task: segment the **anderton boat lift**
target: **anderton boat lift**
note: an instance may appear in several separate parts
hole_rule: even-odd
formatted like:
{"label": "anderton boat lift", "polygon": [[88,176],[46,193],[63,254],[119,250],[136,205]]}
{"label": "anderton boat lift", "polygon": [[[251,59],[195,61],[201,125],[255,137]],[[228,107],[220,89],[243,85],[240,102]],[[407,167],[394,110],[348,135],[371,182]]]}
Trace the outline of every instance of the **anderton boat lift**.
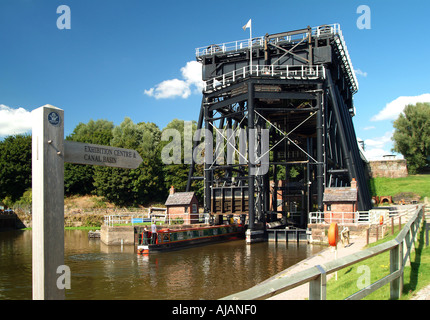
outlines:
{"label": "anderton boat lift", "polygon": [[[286,239],[309,240],[309,217],[316,212],[320,217],[329,217],[335,206],[336,193],[346,192],[348,196],[346,206],[351,205],[352,221],[358,220],[354,213],[372,209],[371,197],[367,186],[365,158],[358,144],[352,120],[356,111],[353,98],[359,87],[343,35],[338,23],[284,32],[214,45],[207,45],[196,49],[196,58],[202,65],[204,86],[197,129],[206,129],[224,141],[227,151],[227,158],[220,162],[216,149],[213,164],[204,159],[204,176],[196,176],[194,158],[190,168],[186,192],[191,192],[192,180],[204,180],[204,196],[203,211],[207,221],[198,220],[198,225],[191,224],[181,231],[165,225],[159,230],[157,248],[166,248],[204,238],[221,239],[220,234],[233,234],[246,231],[247,244],[281,236]],[[134,227],[130,235],[120,234],[125,226],[115,228],[107,225],[102,228],[101,240],[108,244],[119,244],[119,240],[146,246],[143,231]],[[256,131],[255,144],[248,143],[240,145],[240,138],[252,130]],[[255,154],[255,159],[262,159],[267,155],[268,170],[262,174],[258,173],[263,164],[250,160],[250,154]],[[263,148],[264,130],[268,130],[269,150]],[[207,138],[206,149],[213,147]],[[194,140],[194,149],[198,142]]]}

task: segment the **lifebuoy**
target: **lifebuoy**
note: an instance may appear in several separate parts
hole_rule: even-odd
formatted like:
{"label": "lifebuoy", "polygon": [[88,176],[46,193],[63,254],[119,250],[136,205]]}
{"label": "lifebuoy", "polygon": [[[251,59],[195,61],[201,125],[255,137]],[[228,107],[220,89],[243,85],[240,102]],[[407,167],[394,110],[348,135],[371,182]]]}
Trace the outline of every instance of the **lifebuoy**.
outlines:
{"label": "lifebuoy", "polygon": [[380,219],[380,225],[383,225],[384,222],[384,218],[381,214],[379,221]]}
{"label": "lifebuoy", "polygon": [[338,228],[338,227],[337,223],[331,223],[331,224],[328,231],[328,239],[330,246],[336,246],[339,239]]}

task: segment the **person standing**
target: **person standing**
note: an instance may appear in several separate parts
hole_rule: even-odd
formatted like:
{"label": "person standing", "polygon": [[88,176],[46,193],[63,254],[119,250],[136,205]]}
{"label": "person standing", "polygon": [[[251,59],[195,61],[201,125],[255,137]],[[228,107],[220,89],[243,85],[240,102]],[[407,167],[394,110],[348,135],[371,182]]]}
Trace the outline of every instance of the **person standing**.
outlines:
{"label": "person standing", "polygon": [[152,244],[156,244],[157,234],[157,229],[156,224],[154,219],[151,226],[152,240]]}

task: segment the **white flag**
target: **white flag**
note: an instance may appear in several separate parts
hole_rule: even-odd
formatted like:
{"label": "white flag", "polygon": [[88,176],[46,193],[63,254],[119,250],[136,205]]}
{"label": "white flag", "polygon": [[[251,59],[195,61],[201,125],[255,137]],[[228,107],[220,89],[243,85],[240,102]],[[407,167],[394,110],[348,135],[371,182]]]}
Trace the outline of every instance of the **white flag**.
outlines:
{"label": "white flag", "polygon": [[243,26],[243,27],[244,32],[247,28],[251,28],[251,20],[250,18],[246,25]]}

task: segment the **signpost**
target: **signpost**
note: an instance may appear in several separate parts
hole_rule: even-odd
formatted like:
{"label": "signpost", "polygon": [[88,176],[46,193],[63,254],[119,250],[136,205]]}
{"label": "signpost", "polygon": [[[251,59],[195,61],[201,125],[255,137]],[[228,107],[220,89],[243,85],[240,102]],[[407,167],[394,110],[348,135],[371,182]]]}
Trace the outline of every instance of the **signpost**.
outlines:
{"label": "signpost", "polygon": [[64,162],[124,168],[137,168],[142,161],[141,156],[134,150],[68,141],[64,141],[64,111],[51,105],[46,105],[33,111],[34,121],[32,131],[32,255],[33,299],[38,300],[48,299],[53,300],[65,299],[65,286],[59,284],[62,271],[67,270],[64,266]]}
{"label": "signpost", "polygon": [[69,141],[65,140],[64,143],[64,161],[69,163],[94,165],[123,168],[136,169],[142,161],[141,156],[136,151],[132,150],[114,147]]}

